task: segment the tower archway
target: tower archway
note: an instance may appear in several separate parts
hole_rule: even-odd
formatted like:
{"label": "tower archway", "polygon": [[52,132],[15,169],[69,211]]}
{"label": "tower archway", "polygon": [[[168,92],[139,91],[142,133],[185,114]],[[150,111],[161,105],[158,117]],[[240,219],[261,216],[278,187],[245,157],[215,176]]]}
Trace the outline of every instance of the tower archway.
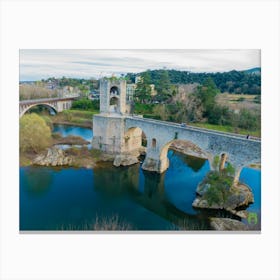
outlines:
{"label": "tower archway", "polygon": [[110,108],[110,112],[113,113],[118,113],[120,111],[119,104],[119,98],[118,98],[115,96],[114,96],[110,98],[110,103],[109,101]]}
{"label": "tower archway", "polygon": [[112,95],[119,96],[120,92],[118,87],[116,86],[112,86],[110,89],[110,93],[111,97]]}

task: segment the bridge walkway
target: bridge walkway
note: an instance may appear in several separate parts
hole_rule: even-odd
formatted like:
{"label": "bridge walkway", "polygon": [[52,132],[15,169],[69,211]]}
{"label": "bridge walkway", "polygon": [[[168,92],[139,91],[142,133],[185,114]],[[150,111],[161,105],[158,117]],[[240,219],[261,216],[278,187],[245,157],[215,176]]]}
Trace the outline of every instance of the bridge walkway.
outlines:
{"label": "bridge walkway", "polygon": [[[223,136],[227,136],[232,137],[238,139],[245,139],[248,137],[245,135],[234,133],[224,132],[216,130],[204,128],[201,128],[189,125],[184,125],[182,124],[165,121],[152,119],[140,117],[141,116],[127,116],[126,118],[128,119],[140,121],[147,123],[156,124],[160,124],[165,125],[169,127],[171,127],[189,130],[195,131],[206,132],[217,135]],[[251,141],[261,142],[261,138],[251,136],[246,140]]]}

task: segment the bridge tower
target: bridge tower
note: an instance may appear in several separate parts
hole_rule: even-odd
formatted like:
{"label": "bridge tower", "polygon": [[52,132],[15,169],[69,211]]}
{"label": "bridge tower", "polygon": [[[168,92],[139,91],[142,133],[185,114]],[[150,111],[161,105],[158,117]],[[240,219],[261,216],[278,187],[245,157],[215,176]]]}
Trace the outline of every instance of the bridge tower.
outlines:
{"label": "bridge tower", "polygon": [[126,80],[110,79],[105,78],[100,81],[100,114],[94,115],[93,120],[93,134],[92,147],[99,150],[106,152],[106,153],[117,154],[124,152],[125,116],[127,114],[126,97]]}
{"label": "bridge tower", "polygon": [[126,81],[124,80],[116,80],[102,79],[100,82],[100,113],[115,114],[125,114],[126,112]]}

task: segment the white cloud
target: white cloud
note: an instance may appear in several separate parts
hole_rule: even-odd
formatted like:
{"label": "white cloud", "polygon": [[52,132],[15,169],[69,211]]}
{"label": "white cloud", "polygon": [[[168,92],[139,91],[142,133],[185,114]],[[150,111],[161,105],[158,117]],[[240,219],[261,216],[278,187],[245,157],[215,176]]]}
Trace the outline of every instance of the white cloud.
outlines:
{"label": "white cloud", "polygon": [[160,69],[164,67],[171,69],[189,70],[195,72],[218,72],[234,70],[243,70],[255,67],[260,67],[260,50],[61,50],[52,49],[42,50],[38,50],[24,49],[20,51],[20,80],[37,80],[50,77],[60,77],[64,76],[68,77],[87,78],[94,77],[131,72],[140,72],[149,69]]}

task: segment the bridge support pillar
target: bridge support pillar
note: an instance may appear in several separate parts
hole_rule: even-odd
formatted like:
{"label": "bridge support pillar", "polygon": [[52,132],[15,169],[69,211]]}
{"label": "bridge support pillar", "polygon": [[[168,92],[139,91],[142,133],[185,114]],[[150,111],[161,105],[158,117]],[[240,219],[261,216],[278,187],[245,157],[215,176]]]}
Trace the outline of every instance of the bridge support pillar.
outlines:
{"label": "bridge support pillar", "polygon": [[240,176],[241,170],[243,168],[239,167],[236,167],[234,177],[233,185],[236,186],[238,184]]}
{"label": "bridge support pillar", "polygon": [[224,170],[226,161],[227,160],[227,156],[224,152],[221,156],[219,168],[219,172],[220,171]]}
{"label": "bridge support pillar", "polygon": [[147,154],[142,166],[142,169],[149,171],[160,173],[162,173],[168,169],[169,165],[169,161],[168,157],[166,157],[162,159],[158,158],[158,159],[151,157],[147,156],[149,155]]}
{"label": "bridge support pillar", "polygon": [[120,154],[125,151],[124,134],[124,120],[123,116],[119,115],[112,116],[99,114],[93,117],[93,134],[94,136],[92,140],[92,147],[94,148],[110,154]]}

